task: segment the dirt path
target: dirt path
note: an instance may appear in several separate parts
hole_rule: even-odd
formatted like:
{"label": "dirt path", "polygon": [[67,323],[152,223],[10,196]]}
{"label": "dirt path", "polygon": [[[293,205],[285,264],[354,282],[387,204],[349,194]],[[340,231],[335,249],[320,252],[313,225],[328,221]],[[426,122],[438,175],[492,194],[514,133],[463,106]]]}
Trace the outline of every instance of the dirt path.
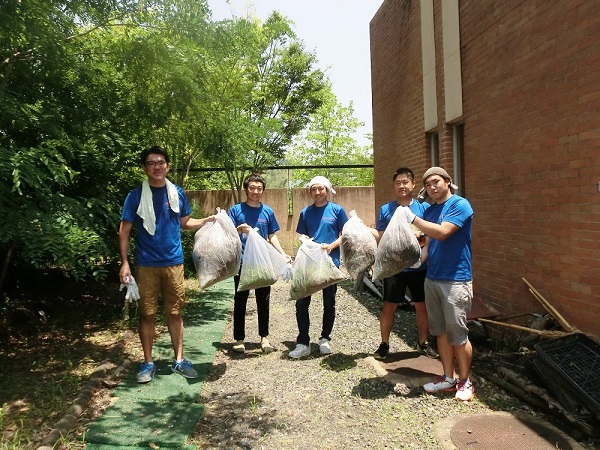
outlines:
{"label": "dirt path", "polygon": [[[337,315],[331,343],[333,354],[326,357],[320,356],[315,342],[319,336],[322,313],[322,296],[314,295],[311,307],[311,356],[300,361],[288,359],[287,352],[294,347],[297,332],[294,303],[288,299],[288,285],[279,282],[272,288],[270,338],[277,351],[267,355],[260,353],[255,304],[252,297],[248,302],[247,325],[247,352],[243,356],[232,352],[232,322],[228,323],[211,371],[201,393],[206,410],[194,433],[191,443],[201,448],[336,449],[390,448],[441,449],[433,436],[432,429],[436,421],[459,414],[471,414],[495,410],[514,411],[529,411],[524,405],[476,375],[477,398],[467,404],[455,401],[451,395],[436,397],[424,394],[421,390],[391,385],[378,375],[369,357],[379,344],[378,315],[381,301],[366,293],[350,294],[351,283],[347,282],[339,286],[337,298]],[[398,310],[391,342],[391,352],[411,350],[416,338],[414,312]]]}

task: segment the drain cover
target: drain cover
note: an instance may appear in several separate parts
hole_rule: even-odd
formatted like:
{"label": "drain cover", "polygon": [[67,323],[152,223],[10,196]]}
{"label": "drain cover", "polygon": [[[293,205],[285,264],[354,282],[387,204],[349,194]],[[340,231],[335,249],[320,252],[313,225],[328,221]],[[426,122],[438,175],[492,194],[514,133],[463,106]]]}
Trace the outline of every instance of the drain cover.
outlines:
{"label": "drain cover", "polygon": [[515,415],[508,413],[492,413],[458,418],[450,429],[450,437],[452,442],[459,450],[472,449],[499,450],[516,449],[539,450],[559,449],[563,450],[582,449],[579,444],[548,423],[526,415]]}

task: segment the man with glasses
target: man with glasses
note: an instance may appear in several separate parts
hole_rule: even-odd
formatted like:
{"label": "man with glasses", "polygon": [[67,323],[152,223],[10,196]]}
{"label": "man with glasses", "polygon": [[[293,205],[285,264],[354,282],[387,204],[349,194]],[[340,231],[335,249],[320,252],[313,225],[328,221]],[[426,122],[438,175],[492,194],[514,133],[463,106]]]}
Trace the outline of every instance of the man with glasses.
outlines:
{"label": "man with glasses", "polygon": [[193,368],[191,362],[183,358],[183,322],[181,314],[185,298],[183,255],[181,240],[181,230],[195,230],[216,219],[213,215],[202,219],[191,218],[192,209],[182,188],[170,182],[166,177],[170,169],[168,153],[158,145],[144,149],[141,153],[141,164],[147,178],[142,185],[135,188],[126,197],[122,212],[119,233],[119,243],[121,262],[119,277],[122,284],[129,284],[133,278],[128,260],[129,240],[133,227],[136,227],[135,274],[140,296],[138,304],[140,313],[139,334],[144,356],[144,360],[136,377],[137,383],[147,383],[155,377],[156,369],[152,354],[155,332],[155,317],[158,310],[158,296],[162,294],[164,311],[175,357],[171,370],[187,378],[197,378],[198,374]]}
{"label": "man with glasses", "polygon": [[[241,257],[243,266],[244,251],[248,232],[252,229],[257,228],[259,234],[271,243],[276,250],[289,260],[278,240],[276,233],[280,228],[272,209],[261,201],[267,181],[260,175],[252,174],[245,178],[243,184],[247,201],[233,205],[229,211],[229,215],[237,229],[242,243],[242,253]],[[240,353],[244,353],[246,349],[244,341],[245,337],[245,317],[249,290],[238,291],[240,277],[239,273],[234,278],[235,289],[233,318],[234,340],[233,351]],[[260,344],[262,352],[269,353],[274,350],[268,339],[269,331],[269,309],[271,286],[267,286],[255,289],[255,294],[257,306],[258,330],[261,340]]]}

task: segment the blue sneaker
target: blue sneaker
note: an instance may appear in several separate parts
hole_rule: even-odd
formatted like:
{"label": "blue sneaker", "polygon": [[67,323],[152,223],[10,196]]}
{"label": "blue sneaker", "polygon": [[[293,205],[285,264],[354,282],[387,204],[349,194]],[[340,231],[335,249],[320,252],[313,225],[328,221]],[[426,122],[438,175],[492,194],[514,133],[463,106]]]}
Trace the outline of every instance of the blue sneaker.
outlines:
{"label": "blue sneaker", "polygon": [[147,363],[145,362],[141,364],[140,369],[136,377],[136,381],[139,383],[147,383],[154,379],[156,371],[156,367],[153,362]]}
{"label": "blue sneaker", "polygon": [[182,376],[186,378],[193,379],[198,378],[198,373],[194,370],[190,361],[184,359],[179,362],[175,361],[171,369],[174,373],[178,373],[182,375]]}

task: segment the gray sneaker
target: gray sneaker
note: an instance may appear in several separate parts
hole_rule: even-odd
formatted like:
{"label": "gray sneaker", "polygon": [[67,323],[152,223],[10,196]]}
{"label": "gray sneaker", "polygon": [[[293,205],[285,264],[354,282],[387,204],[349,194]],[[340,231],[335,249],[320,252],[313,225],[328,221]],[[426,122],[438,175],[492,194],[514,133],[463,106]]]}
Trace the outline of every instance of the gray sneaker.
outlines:
{"label": "gray sneaker", "polygon": [[452,391],[456,391],[457,383],[456,379],[452,379],[452,381],[448,380],[445,375],[437,377],[435,381],[423,385],[424,390],[429,393],[435,393]]}
{"label": "gray sneaker", "polygon": [[288,354],[290,358],[299,359],[303,357],[311,355],[310,354],[310,347],[303,344],[297,344],[295,349],[290,352]]}
{"label": "gray sneaker", "polygon": [[141,364],[140,369],[136,377],[136,381],[139,383],[147,383],[154,379],[156,371],[156,365],[152,362],[149,363],[145,362]]}
{"label": "gray sneaker", "polygon": [[189,379],[193,379],[198,378],[198,373],[194,370],[190,361],[185,359],[180,362],[175,362],[171,368],[174,373],[179,373],[184,377]]}

